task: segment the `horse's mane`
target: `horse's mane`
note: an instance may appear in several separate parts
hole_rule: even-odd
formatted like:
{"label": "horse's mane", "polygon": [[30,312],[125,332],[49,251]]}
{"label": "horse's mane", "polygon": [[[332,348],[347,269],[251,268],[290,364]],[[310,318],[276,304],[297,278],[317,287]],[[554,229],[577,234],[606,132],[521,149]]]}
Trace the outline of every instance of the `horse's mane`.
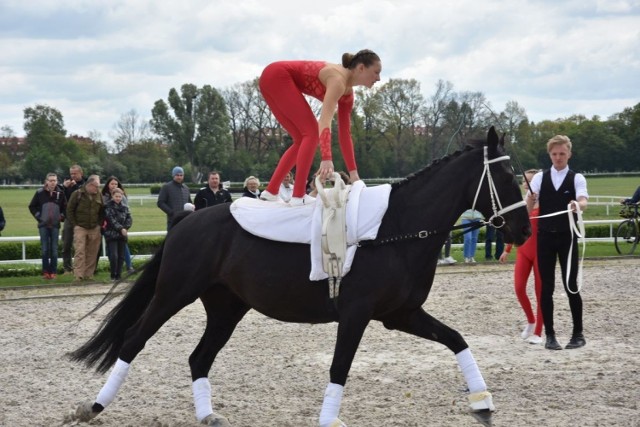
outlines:
{"label": "horse's mane", "polygon": [[397,189],[421,177],[435,168],[447,163],[452,159],[459,157],[463,153],[474,149],[485,144],[487,141],[479,140],[469,140],[463,149],[458,150],[451,154],[448,154],[440,158],[436,159],[422,169],[407,176],[402,180],[392,183],[392,192]]}

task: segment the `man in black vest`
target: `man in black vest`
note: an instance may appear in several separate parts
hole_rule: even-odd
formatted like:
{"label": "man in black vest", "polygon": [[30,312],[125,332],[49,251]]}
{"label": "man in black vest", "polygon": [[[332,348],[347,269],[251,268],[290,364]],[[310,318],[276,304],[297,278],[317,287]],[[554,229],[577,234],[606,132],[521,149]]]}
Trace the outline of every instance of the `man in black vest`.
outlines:
{"label": "man in black vest", "polygon": [[[553,350],[563,349],[556,340],[553,319],[553,296],[555,284],[556,259],[559,259],[564,287],[568,296],[573,322],[572,336],[565,348],[572,349],[584,346],[586,342],[583,333],[582,313],[583,309],[581,296],[577,288],[578,254],[577,237],[571,233],[567,213],[539,219],[537,249],[538,265],[542,283],[541,305],[546,335],[545,348]],[[531,180],[527,203],[530,212],[537,198],[541,216],[567,210],[569,203],[573,212],[586,209],[588,196],[586,180],[583,175],[570,170],[567,163],[571,157],[571,141],[566,135],[556,135],[547,142],[547,148],[552,164],[552,168],[537,173]],[[570,269],[569,282],[565,282],[568,267]],[[568,259],[570,251],[572,259]]]}

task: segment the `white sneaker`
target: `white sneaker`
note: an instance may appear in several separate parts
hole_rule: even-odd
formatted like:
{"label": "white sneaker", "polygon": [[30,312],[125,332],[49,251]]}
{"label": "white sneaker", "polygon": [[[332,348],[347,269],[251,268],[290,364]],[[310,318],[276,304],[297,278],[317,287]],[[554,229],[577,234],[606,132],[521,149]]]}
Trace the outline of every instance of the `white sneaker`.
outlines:
{"label": "white sneaker", "polygon": [[445,259],[438,259],[437,263],[438,265],[442,265],[447,263]]}
{"label": "white sneaker", "polygon": [[470,259],[470,263],[475,264],[477,263],[475,259],[473,258],[475,257],[471,257]]}
{"label": "white sneaker", "polygon": [[448,264],[455,264],[457,262],[453,257],[449,256],[445,258],[444,257],[443,263]]}
{"label": "white sneaker", "polygon": [[543,340],[541,336],[535,335],[533,335],[528,338],[527,342],[531,344],[542,344],[543,342]]}
{"label": "white sneaker", "polygon": [[260,199],[265,201],[274,202],[279,200],[281,199],[277,196],[279,195],[275,195],[266,190],[264,190],[260,195]]}
{"label": "white sneaker", "polygon": [[526,339],[531,336],[533,332],[535,327],[535,323],[530,323],[526,325],[521,334],[521,338],[523,339]]}
{"label": "white sneaker", "polygon": [[304,195],[303,197],[292,197],[289,202],[288,205],[294,207],[308,205],[315,203],[316,199],[308,195]]}

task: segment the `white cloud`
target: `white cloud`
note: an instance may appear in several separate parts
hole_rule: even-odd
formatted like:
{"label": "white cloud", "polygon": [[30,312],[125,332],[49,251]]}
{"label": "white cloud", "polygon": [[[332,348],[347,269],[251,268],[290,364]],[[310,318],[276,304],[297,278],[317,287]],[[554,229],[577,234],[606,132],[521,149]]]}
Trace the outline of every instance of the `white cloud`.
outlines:
{"label": "white cloud", "polygon": [[0,125],[8,124],[21,135],[23,108],[44,102],[62,111],[69,132],[82,134],[96,128],[106,138],[121,114],[133,108],[147,118],[155,100],[166,97],[169,89],[187,83],[210,84],[220,89],[256,78],[267,63],[282,59],[322,59],[338,62],[343,52],[369,47],[379,53],[383,61],[383,81],[392,78],[412,78],[420,81],[423,93],[430,95],[438,79],[452,82],[456,91],[482,91],[495,108],[503,108],[506,101],[515,100],[526,109],[532,120],[552,119],[577,114],[606,116],[640,102],[640,0],[572,0],[561,2],[546,0],[484,1],[460,0],[431,2],[378,0],[308,2],[244,0],[201,0],[177,2],[165,0],[4,0],[0,6],[0,37],[3,59],[0,69]]}

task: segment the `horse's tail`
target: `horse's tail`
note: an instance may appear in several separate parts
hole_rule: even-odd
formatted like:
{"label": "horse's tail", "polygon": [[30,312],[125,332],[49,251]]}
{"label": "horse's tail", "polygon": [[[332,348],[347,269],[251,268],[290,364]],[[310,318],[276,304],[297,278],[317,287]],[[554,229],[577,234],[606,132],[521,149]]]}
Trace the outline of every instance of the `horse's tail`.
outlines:
{"label": "horse's tail", "polygon": [[[142,268],[141,274],[124,297],[106,316],[92,337],[84,344],[74,351],[67,354],[70,359],[77,362],[84,362],[86,366],[91,367],[99,362],[95,371],[105,373],[116,361],[125,339],[125,332],[139,319],[146,309],[154,295],[156,282],[161,262],[164,245],[164,240],[156,253]],[[83,319],[93,313],[115,296],[115,285],[104,298],[93,310],[83,317]]]}

